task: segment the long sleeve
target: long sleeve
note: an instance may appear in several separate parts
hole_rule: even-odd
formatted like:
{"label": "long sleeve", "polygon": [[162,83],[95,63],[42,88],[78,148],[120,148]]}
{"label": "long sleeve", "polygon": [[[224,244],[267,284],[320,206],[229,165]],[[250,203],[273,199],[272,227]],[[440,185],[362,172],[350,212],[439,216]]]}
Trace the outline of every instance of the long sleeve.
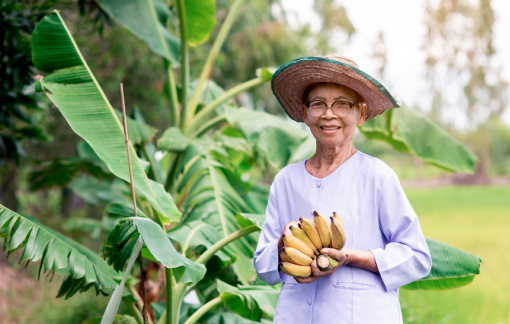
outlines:
{"label": "long sleeve", "polygon": [[409,283],[422,278],[429,274],[431,267],[431,256],[416,215],[405,194],[395,173],[391,170],[391,174],[386,177],[381,186],[378,198],[378,209],[380,225],[381,230],[386,238],[387,244],[384,249],[380,248],[372,250],[381,276],[387,291],[392,290]]}
{"label": "long sleeve", "polygon": [[269,285],[274,285],[283,281],[284,274],[278,271],[278,241],[282,232],[282,229],[279,221],[277,200],[275,191],[275,183],[273,182],[270,189],[269,199],[265,215],[265,220],[259,239],[253,261],[256,271],[261,279]]}

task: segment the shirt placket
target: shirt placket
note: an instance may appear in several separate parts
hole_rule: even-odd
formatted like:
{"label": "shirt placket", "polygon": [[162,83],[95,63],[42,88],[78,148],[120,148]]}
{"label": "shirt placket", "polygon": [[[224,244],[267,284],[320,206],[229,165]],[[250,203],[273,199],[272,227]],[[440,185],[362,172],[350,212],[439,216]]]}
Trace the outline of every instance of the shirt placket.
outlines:
{"label": "shirt placket", "polygon": [[[313,282],[314,286],[313,292],[307,301],[308,305],[310,306],[310,324],[313,324],[313,315],[318,286],[318,280],[317,280]],[[318,193],[317,198],[318,196],[318,198],[314,208],[319,209],[322,198],[322,192],[324,187],[324,183],[323,179],[317,179],[316,186]]]}

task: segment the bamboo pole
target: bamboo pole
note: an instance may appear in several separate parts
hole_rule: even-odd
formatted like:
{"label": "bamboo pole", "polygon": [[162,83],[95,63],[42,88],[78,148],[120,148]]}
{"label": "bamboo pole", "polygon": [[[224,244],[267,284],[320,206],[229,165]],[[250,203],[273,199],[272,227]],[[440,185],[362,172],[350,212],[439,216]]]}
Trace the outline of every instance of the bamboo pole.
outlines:
{"label": "bamboo pole", "polygon": [[[134,216],[138,217],[137,213],[137,209],[135,192],[131,162],[127,124],[123,86],[122,82],[120,84],[121,97],[122,103],[123,121],[125,140],[127,152],[130,180],[132,196],[134,211]],[[142,263],[141,251],[138,257],[140,267],[141,275],[141,279],[140,281],[142,297],[143,305],[142,311],[143,321],[144,324],[148,324],[148,318],[145,291],[144,282],[145,278],[144,271]]]}

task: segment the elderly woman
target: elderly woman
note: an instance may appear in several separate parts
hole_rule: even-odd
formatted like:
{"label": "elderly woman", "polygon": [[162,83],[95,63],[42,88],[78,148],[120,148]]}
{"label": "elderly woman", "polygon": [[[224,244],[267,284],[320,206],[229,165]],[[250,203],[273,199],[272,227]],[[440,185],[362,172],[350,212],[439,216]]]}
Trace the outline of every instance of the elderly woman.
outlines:
{"label": "elderly woman", "polygon": [[[264,223],[254,257],[254,265],[260,278],[271,285],[283,282],[273,323],[322,323],[402,323],[398,292],[399,287],[426,276],[431,268],[431,257],[417,218],[393,170],[381,160],[357,151],[352,142],[356,127],[388,109],[398,107],[397,102],[379,82],[360,70],[352,60],[341,56],[331,55],[323,58],[307,57],[294,60],[281,67],[273,76],[271,89],[291,119],[307,124],[316,140],[316,152],[311,158],[285,167],[276,176],[272,184]],[[318,269],[315,260],[312,265],[312,276],[303,279],[287,276],[279,268],[279,250],[284,246],[281,234],[292,235],[289,226],[297,226],[299,217],[311,218],[311,210],[317,210],[328,217],[335,211],[343,218],[347,240],[343,249],[324,248],[322,252],[337,260],[339,266],[324,272]]]}

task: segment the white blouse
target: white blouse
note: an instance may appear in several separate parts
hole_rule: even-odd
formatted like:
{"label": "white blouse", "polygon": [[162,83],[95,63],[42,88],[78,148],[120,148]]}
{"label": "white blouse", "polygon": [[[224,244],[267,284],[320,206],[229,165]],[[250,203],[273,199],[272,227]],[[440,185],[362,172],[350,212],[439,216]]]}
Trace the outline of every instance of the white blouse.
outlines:
{"label": "white blouse", "polygon": [[[285,167],[276,176],[272,184],[264,223],[254,257],[254,265],[260,278],[271,285],[283,282],[276,309],[274,323],[306,324],[355,323],[403,323],[397,291],[399,287],[427,276],[431,268],[431,257],[416,215],[406,196],[394,171],[380,160],[358,151],[326,178],[317,178],[308,173],[305,167],[305,160]],[[278,270],[278,241],[285,225],[302,217],[313,219],[311,212],[315,209],[328,218],[335,211],[341,216],[345,224],[346,248],[373,252],[380,274],[350,266],[341,266],[330,276],[320,278],[312,283],[299,284],[291,277]]]}

